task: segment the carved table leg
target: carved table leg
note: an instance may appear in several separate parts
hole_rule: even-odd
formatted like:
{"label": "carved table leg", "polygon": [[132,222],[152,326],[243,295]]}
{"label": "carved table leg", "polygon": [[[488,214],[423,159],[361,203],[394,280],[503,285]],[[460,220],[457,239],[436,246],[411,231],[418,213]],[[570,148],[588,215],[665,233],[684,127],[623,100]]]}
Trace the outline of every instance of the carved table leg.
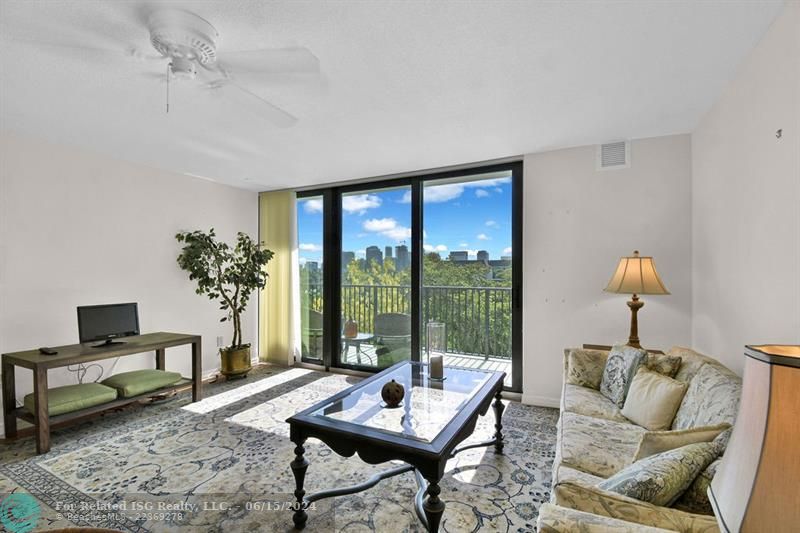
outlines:
{"label": "carved table leg", "polygon": [[445,504],[439,497],[441,489],[438,484],[439,479],[429,479],[429,485],[426,492],[427,495],[423,503],[423,508],[428,524],[428,532],[433,533],[438,532],[442,516],[445,508]]}
{"label": "carved table leg", "polygon": [[495,450],[497,454],[503,454],[503,450],[504,446],[502,430],[502,417],[505,407],[501,400],[502,391],[499,388],[495,395],[495,401],[493,405],[496,420],[495,425]]}
{"label": "carved table leg", "polygon": [[295,454],[295,458],[290,464],[296,483],[296,490],[293,492],[297,500],[297,506],[294,511],[293,521],[297,529],[304,529],[308,516],[306,512],[304,482],[305,475],[309,464],[304,455],[305,450],[303,446],[306,438],[298,438],[295,442],[296,446],[294,450]]}

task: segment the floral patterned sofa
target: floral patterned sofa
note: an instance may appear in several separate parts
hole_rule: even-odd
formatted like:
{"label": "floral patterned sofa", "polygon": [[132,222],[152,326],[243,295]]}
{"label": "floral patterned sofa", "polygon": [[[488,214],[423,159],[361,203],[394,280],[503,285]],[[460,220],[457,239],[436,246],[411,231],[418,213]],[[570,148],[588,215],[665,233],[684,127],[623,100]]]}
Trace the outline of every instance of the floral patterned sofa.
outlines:
{"label": "floral patterned sofa", "polygon": [[[583,360],[592,360],[591,364],[577,380],[569,375],[569,355],[572,350],[567,349],[564,358],[564,378],[550,503],[541,506],[538,524],[541,532],[572,531],[644,531],[715,532],[719,530],[705,492],[721,459],[715,460],[697,477],[687,491],[670,507],[662,507],[598,488],[597,484],[631,464],[642,436],[648,430],[631,422],[622,415],[619,407],[599,392],[608,351],[578,349]],[[673,347],[666,355],[681,356],[681,364],[674,378],[689,385],[672,424],[671,430],[684,430],[727,423],[732,425],[736,417],[741,389],[741,379],[717,361],[687,348]],[[577,381],[592,385],[586,386],[571,384]]]}

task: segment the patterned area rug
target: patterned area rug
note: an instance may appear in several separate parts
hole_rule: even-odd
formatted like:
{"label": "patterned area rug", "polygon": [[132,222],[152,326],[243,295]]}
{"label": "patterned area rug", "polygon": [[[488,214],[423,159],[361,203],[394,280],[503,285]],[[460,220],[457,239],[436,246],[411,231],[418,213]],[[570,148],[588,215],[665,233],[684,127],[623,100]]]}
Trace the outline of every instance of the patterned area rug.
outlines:
{"label": "patterned area rug", "polygon": [[[60,527],[90,526],[137,532],[158,531],[291,531],[291,510],[285,509],[295,485],[289,465],[294,455],[285,418],[357,382],[357,378],[305,370],[261,366],[244,381],[208,385],[205,400],[192,405],[188,392],[162,404],[137,407],[54,432],[52,452],[36,457],[32,438],[22,439],[0,449],[0,507],[4,528],[15,533]],[[558,411],[508,402],[504,415],[505,455],[496,455],[490,447],[465,451],[449,461],[440,496],[446,504],[442,529],[449,532],[484,531],[533,532],[539,506],[548,499]],[[413,472],[384,480],[365,492],[322,501],[310,510],[306,531],[340,531],[423,532],[412,505],[417,488]],[[360,483],[393,465],[368,465],[356,457],[342,458],[314,438],[305,443],[310,464],[305,483],[308,492]],[[492,437],[494,418],[491,410],[480,421],[468,443],[486,440]]]}

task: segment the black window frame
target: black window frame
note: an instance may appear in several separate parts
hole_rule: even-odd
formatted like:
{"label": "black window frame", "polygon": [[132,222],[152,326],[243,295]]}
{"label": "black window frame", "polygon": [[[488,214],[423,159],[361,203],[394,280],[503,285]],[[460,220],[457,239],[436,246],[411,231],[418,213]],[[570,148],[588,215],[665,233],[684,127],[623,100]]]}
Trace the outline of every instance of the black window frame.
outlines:
{"label": "black window frame", "polygon": [[[411,262],[411,361],[421,361],[421,291],[423,248],[423,208],[422,187],[425,182],[451,178],[466,177],[495,172],[510,171],[512,176],[512,372],[511,384],[504,389],[515,392],[522,392],[523,350],[522,270],[523,242],[523,161],[471,166],[459,169],[401,177],[365,181],[347,185],[324,187],[297,192],[297,198],[323,197],[323,365],[327,371],[332,367],[369,372],[377,372],[381,370],[371,366],[341,363],[341,268],[329,268],[328,265],[341,265],[342,222],[341,199],[343,194],[397,187],[411,187],[411,218],[412,234],[410,246]],[[307,362],[319,363],[316,359]]]}

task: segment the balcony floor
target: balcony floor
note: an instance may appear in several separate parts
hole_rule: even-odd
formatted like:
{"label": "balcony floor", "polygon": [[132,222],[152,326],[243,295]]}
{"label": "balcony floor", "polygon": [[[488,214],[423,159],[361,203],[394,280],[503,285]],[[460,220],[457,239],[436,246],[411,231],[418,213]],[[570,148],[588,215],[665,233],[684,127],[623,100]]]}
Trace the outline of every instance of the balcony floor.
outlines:
{"label": "balcony floor", "polygon": [[[488,359],[481,355],[454,353],[446,353],[444,360],[445,366],[490,370],[495,371],[502,371],[506,373],[506,385],[510,387],[512,369],[511,360],[508,358],[502,358],[489,356]],[[349,348],[343,355],[344,362],[348,364],[368,366],[376,366],[377,360],[375,353],[375,346],[366,344],[361,345],[360,362],[358,350],[354,346]]]}

